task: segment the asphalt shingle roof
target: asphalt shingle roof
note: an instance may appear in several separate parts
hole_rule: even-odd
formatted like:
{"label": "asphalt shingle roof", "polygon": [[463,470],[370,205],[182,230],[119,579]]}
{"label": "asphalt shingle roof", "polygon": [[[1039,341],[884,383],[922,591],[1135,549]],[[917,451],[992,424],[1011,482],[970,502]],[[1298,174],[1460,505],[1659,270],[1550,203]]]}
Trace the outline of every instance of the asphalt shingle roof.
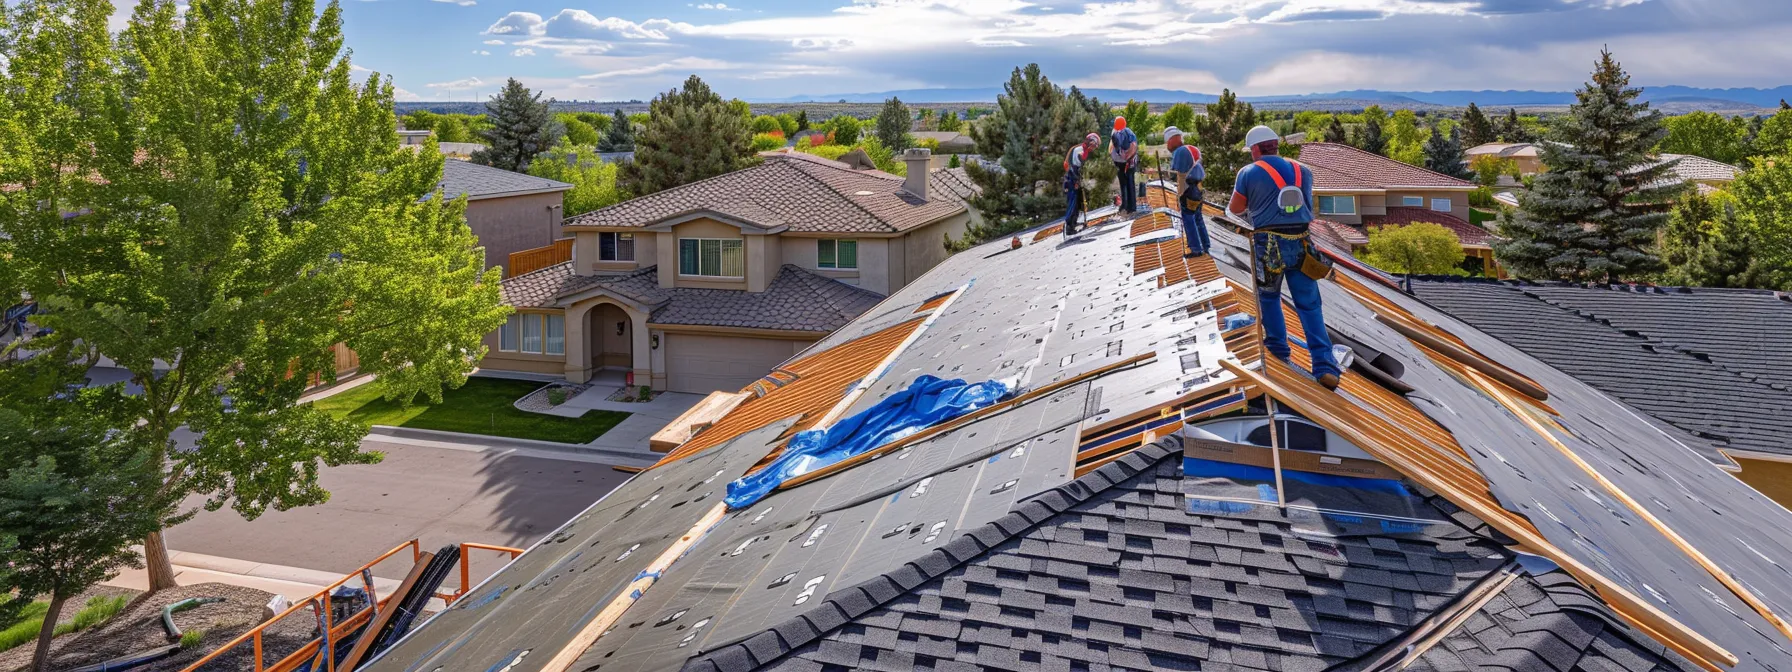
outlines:
{"label": "asphalt shingle roof", "polygon": [[1655,291],[1481,282],[1423,281],[1414,283],[1417,296],[1460,319],[1668,423],[1727,448],[1792,455],[1792,373],[1784,365],[1792,360],[1792,346],[1782,336],[1792,332],[1792,303],[1770,293],[1733,290]]}
{"label": "asphalt shingle roof", "polygon": [[[895,233],[905,231],[966,211],[956,188],[951,196],[923,199],[904,190],[904,178],[875,171],[856,171],[839,162],[801,153],[765,155],[758,165],[631,200],[571,218],[564,225],[574,227],[645,227],[668,219],[706,211],[717,212],[765,229],[788,226],[790,231],[812,233]],[[930,190],[942,180],[930,175]]]}
{"label": "asphalt shingle roof", "polygon": [[446,160],[444,164],[443,179],[437,186],[451,198],[465,194],[470,199],[488,198],[512,194],[571,189],[573,185],[557,181],[459,160]]}
{"label": "asphalt shingle roof", "polygon": [[836,330],[881,301],[882,295],[809,272],[795,265],[785,265],[763,293],[723,289],[663,288],[658,285],[656,266],[621,275],[575,275],[571,261],[505,280],[502,287],[502,301],[515,307],[536,308],[556,306],[560,299],[596,288],[625,298],[652,309],[651,324],[729,327],[820,332]]}
{"label": "asphalt shingle roof", "polygon": [[1473,187],[1472,183],[1404,163],[1347,145],[1332,143],[1310,143],[1302,146],[1298,162],[1315,168],[1315,189],[1384,189],[1398,187],[1431,187],[1442,188]]}
{"label": "asphalt shingle roof", "polygon": [[1690,662],[1611,617],[1594,596],[1560,571],[1533,576],[1521,576],[1471,616],[1466,624],[1445,637],[1406,668],[1419,672],[1465,672],[1496,669],[1515,670],[1557,670],[1563,672],[1603,672],[1614,670],[1661,671],[1695,669]]}

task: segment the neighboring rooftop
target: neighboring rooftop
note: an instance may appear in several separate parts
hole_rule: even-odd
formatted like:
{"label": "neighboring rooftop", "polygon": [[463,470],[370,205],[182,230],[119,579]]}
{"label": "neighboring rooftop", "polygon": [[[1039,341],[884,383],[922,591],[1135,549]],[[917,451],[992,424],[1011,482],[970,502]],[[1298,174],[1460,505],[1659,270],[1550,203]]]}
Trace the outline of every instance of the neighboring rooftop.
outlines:
{"label": "neighboring rooftop", "polygon": [[438,185],[450,198],[465,195],[471,200],[556,192],[570,190],[573,185],[553,180],[477,164],[468,161],[448,160],[443,162],[443,179]]}
{"label": "neighboring rooftop", "polygon": [[[933,195],[925,199],[904,189],[904,178],[875,171],[856,171],[842,163],[803,153],[767,154],[758,165],[627,201],[565,220],[566,227],[643,228],[707,214],[760,229],[810,233],[901,233],[966,211],[966,207],[958,197]],[[940,179],[930,176],[929,193]]]}
{"label": "neighboring rooftop", "polygon": [[[1073,241],[1045,227],[958,253],[743,390],[747,399],[385,652],[367,670],[487,670],[551,660],[565,670],[1242,670],[1382,670],[1404,662],[1418,669],[1695,670],[1710,666],[1756,671],[1792,669],[1791,640],[1764,614],[1792,614],[1791,539],[1752,531],[1792,529],[1792,514],[1719,470],[1681,436],[1561,370],[1402,292],[1344,257],[1323,287],[1328,328],[1361,355],[1335,394],[1306,377],[1304,349],[1286,363],[1258,352],[1246,239],[1228,230],[1237,220],[1215,214],[1213,256],[1184,260],[1174,215],[1161,209],[1129,222],[1101,210]],[[761,501],[731,509],[721,503],[731,480],[756,471],[800,430],[844,426],[925,375],[1006,383],[1014,396],[783,482]],[[1271,453],[1248,437],[1215,441],[1205,429],[1262,416],[1268,401],[1325,431],[1317,450],[1280,450],[1288,483],[1270,477]]]}
{"label": "neighboring rooftop", "polygon": [[1382,190],[1404,188],[1469,190],[1475,187],[1472,183],[1343,144],[1325,142],[1303,144],[1298,161],[1314,169],[1315,189],[1332,190]]}
{"label": "neighboring rooftop", "polygon": [[1658,158],[1662,161],[1678,160],[1672,170],[1681,182],[1703,184],[1733,182],[1741,172],[1736,166],[1694,155],[1672,154],[1663,154]]}
{"label": "neighboring rooftop", "polygon": [[1673,426],[1703,438],[1719,449],[1792,457],[1792,370],[1792,345],[1779,335],[1792,333],[1792,300],[1768,291],[1587,286],[1560,284],[1434,280],[1414,283],[1417,297]]}
{"label": "neighboring rooftop", "polygon": [[1465,154],[1471,158],[1482,155],[1491,155],[1503,157],[1536,157],[1540,155],[1540,147],[1534,143],[1485,143],[1465,150]]}
{"label": "neighboring rooftop", "polygon": [[505,304],[527,309],[560,305],[562,299],[597,291],[630,301],[650,311],[649,324],[728,327],[825,333],[838,329],[882,300],[882,295],[821,276],[794,265],[784,265],[764,292],[746,292],[739,290],[684,288],[661,288],[657,280],[657,265],[620,275],[576,275],[570,261],[504,280],[501,295]]}
{"label": "neighboring rooftop", "polygon": [[1455,235],[1463,246],[1485,248],[1489,247],[1493,239],[1493,235],[1485,229],[1451,213],[1437,211],[1422,207],[1400,206],[1387,206],[1385,216],[1365,216],[1365,226],[1379,226],[1383,225],[1400,226],[1416,223],[1432,223],[1440,225]]}

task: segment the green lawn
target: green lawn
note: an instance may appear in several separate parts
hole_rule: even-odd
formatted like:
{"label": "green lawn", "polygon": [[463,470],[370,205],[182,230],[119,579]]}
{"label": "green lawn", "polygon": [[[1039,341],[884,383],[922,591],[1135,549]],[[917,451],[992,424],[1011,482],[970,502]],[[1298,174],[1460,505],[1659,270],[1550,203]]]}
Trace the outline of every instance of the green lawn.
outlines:
{"label": "green lawn", "polygon": [[1497,214],[1493,212],[1474,208],[1470,209],[1470,219],[1471,223],[1477,226],[1485,227],[1487,222],[1493,221],[1497,219]]}
{"label": "green lawn", "polygon": [[382,400],[377,385],[368,384],[313,402],[318,408],[335,416],[372,424],[577,444],[591,442],[627,417],[628,413],[594,410],[577,419],[520,411],[512,403],[542,385],[535,382],[475,377],[458,389],[445,390],[442,404],[428,405],[423,397],[406,409],[394,401]]}

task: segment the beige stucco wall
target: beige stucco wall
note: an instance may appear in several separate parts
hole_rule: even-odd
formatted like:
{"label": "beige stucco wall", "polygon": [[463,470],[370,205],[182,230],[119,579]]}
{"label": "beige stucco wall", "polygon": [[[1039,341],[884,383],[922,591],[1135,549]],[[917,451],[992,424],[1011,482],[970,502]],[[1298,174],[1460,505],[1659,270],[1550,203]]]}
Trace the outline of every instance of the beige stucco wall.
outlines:
{"label": "beige stucco wall", "polygon": [[684,238],[743,239],[743,235],[738,227],[707,218],[700,218],[674,226],[671,231],[658,233],[656,244],[656,256],[661,287],[680,287],[746,290],[753,275],[750,250],[748,254],[747,277],[739,279],[712,279],[678,275],[678,239]]}
{"label": "beige stucco wall", "polygon": [[638,231],[617,231],[634,234],[635,261],[629,262],[599,261],[599,231],[591,230],[578,230],[572,234],[575,239],[574,254],[575,272],[584,275],[599,273],[624,273],[657,263],[658,234]]}
{"label": "beige stucco wall", "polygon": [[923,274],[945,260],[949,255],[945,247],[945,236],[956,238],[962,237],[971,220],[971,214],[967,212],[910,232],[903,237],[901,254],[903,271],[890,293],[916,280]]}
{"label": "beige stucco wall", "polygon": [[[865,286],[861,270],[819,269],[817,242],[821,238],[782,235],[780,243],[784,263],[793,265],[853,286]],[[859,263],[862,269],[867,263],[865,257],[869,254],[867,244],[870,239],[839,238],[859,241]]]}
{"label": "beige stucco wall", "polygon": [[[511,371],[560,375],[564,373],[566,365],[566,356],[500,351],[500,332],[495,330],[486,334],[482,340],[488,352],[478,365],[482,368]],[[545,313],[561,313],[562,311],[529,310],[519,311],[519,315],[537,315]],[[568,351],[572,350],[570,342],[572,329],[569,324],[568,329]],[[519,330],[518,339],[522,338]]]}
{"label": "beige stucco wall", "polygon": [[1451,202],[1451,208],[1450,213],[1465,220],[1469,218],[1468,193],[1460,191],[1390,190],[1387,194],[1385,200],[1388,205],[1397,206],[1402,205],[1402,197],[1409,196],[1418,196],[1424,199],[1421,208],[1430,209],[1432,198],[1448,198]]}
{"label": "beige stucco wall", "polygon": [[541,194],[472,200],[467,203],[466,216],[469,227],[486,249],[486,267],[507,266],[510,253],[551,245],[559,236],[561,208],[563,201],[563,191]]}

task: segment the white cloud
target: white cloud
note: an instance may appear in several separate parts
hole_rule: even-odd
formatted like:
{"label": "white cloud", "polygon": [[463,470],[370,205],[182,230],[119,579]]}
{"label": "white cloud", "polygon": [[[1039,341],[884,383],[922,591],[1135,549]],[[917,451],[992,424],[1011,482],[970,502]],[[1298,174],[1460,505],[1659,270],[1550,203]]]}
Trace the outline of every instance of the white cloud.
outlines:
{"label": "white cloud", "polygon": [[491,52],[487,50],[474,49],[471,53],[474,55],[489,56]]}
{"label": "white cloud", "polygon": [[615,17],[599,18],[583,10],[573,9],[565,9],[546,21],[543,32],[547,36],[576,39],[617,40],[667,40],[672,33],[682,32],[691,26],[662,19],[652,19],[639,23]]}
{"label": "white cloud", "polygon": [[472,6],[476,4],[476,0],[432,0],[435,2],[450,4],[454,4],[460,6]]}
{"label": "white cloud", "polygon": [[414,93],[402,88],[394,87],[394,95],[396,101],[411,102],[420,101],[421,97]]}
{"label": "white cloud", "polygon": [[535,54],[534,50],[529,48],[520,48],[513,51],[511,55],[515,57],[519,57],[534,56]]}
{"label": "white cloud", "polygon": [[496,46],[500,46],[505,44],[504,40],[493,39],[484,41],[483,44],[487,45]]}
{"label": "white cloud", "polygon": [[544,24],[541,15],[530,12],[513,11],[495,22],[485,30],[483,34],[494,35],[541,35]]}
{"label": "white cloud", "polygon": [[702,70],[707,71],[730,70],[738,68],[738,64],[725,61],[688,57],[680,57],[673,60],[627,68],[615,69],[578,76],[579,80],[600,80],[618,78],[640,77],[670,71],[692,72]]}
{"label": "white cloud", "polygon": [[484,86],[486,84],[477,77],[470,77],[462,79],[446,82],[432,83],[425,84],[427,88],[439,90],[444,93],[453,93],[459,91],[464,91],[473,90]]}
{"label": "white cloud", "polygon": [[1197,92],[1219,91],[1226,85],[1211,71],[1180,68],[1169,66],[1137,66],[1093,75],[1077,79],[1077,85],[1086,88],[1144,89],[1164,89]]}
{"label": "white cloud", "polygon": [[725,11],[739,11],[739,8],[731,7],[724,3],[704,3],[695,5],[695,8],[702,10]]}

